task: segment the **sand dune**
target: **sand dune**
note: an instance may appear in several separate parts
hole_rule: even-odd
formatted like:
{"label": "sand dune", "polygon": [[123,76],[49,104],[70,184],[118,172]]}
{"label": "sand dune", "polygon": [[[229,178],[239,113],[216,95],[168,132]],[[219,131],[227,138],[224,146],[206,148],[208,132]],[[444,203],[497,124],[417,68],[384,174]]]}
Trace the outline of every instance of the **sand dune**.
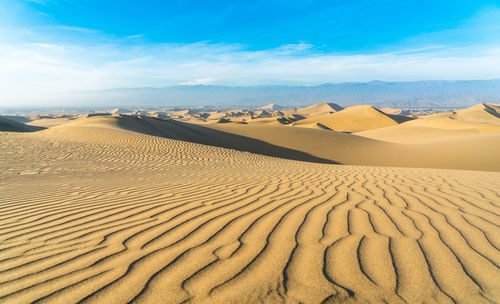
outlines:
{"label": "sand dune", "polygon": [[85,133],[99,129],[113,129],[119,131],[126,130],[144,134],[249,152],[290,159],[313,162],[358,165],[392,166],[500,171],[500,164],[497,160],[500,150],[500,145],[491,145],[500,141],[500,133],[463,135],[432,141],[418,142],[410,144],[393,143],[329,130],[310,129],[294,127],[278,124],[250,124],[224,123],[199,125],[178,121],[120,115],[118,116],[105,116],[82,119],[49,129],[41,133],[68,138],[86,138]]}
{"label": "sand dune", "polygon": [[206,113],[209,114],[208,119],[217,120],[218,120],[224,117],[225,115],[226,117],[226,113],[224,112],[213,111],[211,112]]}
{"label": "sand dune", "polygon": [[16,118],[11,118],[3,116],[0,116],[0,131],[19,132],[32,132],[44,129],[36,126],[31,126],[24,123],[15,119]]}
{"label": "sand dune", "polygon": [[380,110],[385,113],[388,114],[394,115],[398,115],[402,113],[403,112],[402,109],[392,108],[381,108]]}
{"label": "sand dune", "polygon": [[482,103],[466,109],[458,110],[451,112],[440,113],[432,115],[423,116],[422,119],[433,119],[450,118],[456,120],[477,121],[498,123],[500,118],[500,106],[495,104]]}
{"label": "sand dune", "polygon": [[[40,136],[50,136],[65,139],[101,142],[100,137],[88,137],[87,133],[100,132],[110,130],[118,132],[131,131],[139,135],[143,134],[197,143],[207,145],[233,149],[289,159],[313,162],[328,163],[336,163],[334,160],[321,158],[302,151],[273,144],[254,138],[222,131],[215,128],[208,128],[203,125],[194,124],[173,120],[166,120],[147,117],[138,117],[123,115],[118,115],[114,116],[100,116],[79,120],[52,128],[42,132]],[[229,125],[238,126],[247,126],[232,122],[215,124],[218,126],[225,126]]]}
{"label": "sand dune", "polygon": [[286,108],[284,107],[276,104],[270,103],[272,104],[269,104],[265,106],[259,108],[259,109],[264,110],[282,110]]}
{"label": "sand dune", "polygon": [[[0,301],[9,303],[250,303],[492,303],[500,300],[500,174],[491,172],[348,166],[309,163],[271,157],[144,134],[144,120],[93,117],[34,133],[0,133]],[[284,130],[319,131],[288,127],[279,127]],[[338,137],[357,138],[352,135],[338,133]],[[163,132],[151,125],[148,132]]]}
{"label": "sand dune", "polygon": [[339,111],[343,109],[342,107],[336,104],[332,103],[320,103],[308,107],[291,110],[284,110],[280,111],[282,112],[287,116],[298,115],[307,116],[311,116],[328,113],[333,113]]}
{"label": "sand dune", "polygon": [[[0,132],[0,303],[429,303],[500,303],[500,143],[500,133],[495,119],[487,120],[481,111],[493,115],[489,109],[478,107],[353,134],[292,126],[278,121],[276,117],[260,118],[248,124],[208,122],[197,124],[174,120],[116,114],[61,120],[51,124],[47,117],[32,121],[49,127],[37,132]],[[35,128],[18,121],[8,120],[9,126]],[[421,167],[479,170],[426,169]],[[236,112],[229,119],[242,117]]]}
{"label": "sand dune", "polygon": [[268,143],[285,148],[306,153],[321,159],[327,159],[341,164],[362,165],[415,167],[464,169],[475,170],[500,171],[500,164],[497,160],[500,150],[500,137],[500,133],[486,134],[465,134],[461,132],[455,136],[428,141],[398,142],[387,142],[361,136],[327,130],[271,125],[244,125],[225,124],[221,125],[206,125],[211,128],[227,133],[234,134]]}
{"label": "sand dune", "polygon": [[44,118],[34,119],[26,123],[26,124],[31,126],[44,128],[48,128],[64,124],[68,122],[72,121],[77,118],[70,116],[60,116],[62,117]]}
{"label": "sand dune", "polygon": [[263,118],[253,119],[246,121],[246,123],[256,125],[289,125],[296,121],[293,117],[271,117],[269,118]]}
{"label": "sand dune", "polygon": [[[355,133],[358,135],[374,139],[392,142],[406,143],[427,142],[433,142],[449,138],[453,138],[458,139],[465,136],[469,137],[481,133],[500,134],[500,107],[492,104],[480,104],[469,108],[455,111],[423,116],[419,118],[402,124],[384,128]],[[498,141],[493,141],[492,144],[500,144]]]}
{"label": "sand dune", "polygon": [[409,143],[437,141],[449,138],[458,138],[466,136],[471,136],[482,133],[489,133],[500,134],[500,124],[469,121],[463,121],[446,118],[440,119],[418,119],[399,125],[356,133],[358,135],[374,139],[392,142]]}
{"label": "sand dune", "polygon": [[293,126],[299,126],[325,128],[341,132],[357,132],[392,126],[409,119],[401,116],[386,114],[379,110],[371,106],[365,105],[360,105],[347,108],[332,114],[317,115],[312,117],[297,121]]}

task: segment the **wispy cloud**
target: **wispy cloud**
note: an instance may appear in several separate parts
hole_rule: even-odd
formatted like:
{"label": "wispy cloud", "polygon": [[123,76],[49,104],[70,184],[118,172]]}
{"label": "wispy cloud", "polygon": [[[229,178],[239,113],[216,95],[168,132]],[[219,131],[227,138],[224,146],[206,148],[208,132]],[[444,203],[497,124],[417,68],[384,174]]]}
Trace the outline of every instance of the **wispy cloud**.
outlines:
{"label": "wispy cloud", "polygon": [[179,85],[191,86],[196,85],[207,85],[213,83],[217,79],[213,78],[197,78],[199,79],[195,79],[179,83]]}
{"label": "wispy cloud", "polygon": [[[469,46],[452,46],[439,39],[425,40],[433,43],[406,43],[394,49],[365,54],[326,53],[305,41],[285,45],[272,49],[253,51],[237,44],[202,42],[187,44],[163,43],[148,43],[142,40],[140,34],[128,36],[124,39],[102,39],[102,33],[94,30],[71,27],[58,27],[63,31],[72,31],[83,36],[95,35],[101,37],[93,42],[88,39],[70,42],[66,40],[46,41],[43,36],[31,31],[25,36],[20,35],[21,31],[9,32],[0,30],[0,90],[2,94],[0,104],[25,103],[36,103],[43,97],[50,99],[53,95],[64,92],[130,87],[158,87],[180,84],[187,85],[210,84],[234,85],[289,84],[317,84],[327,82],[362,81],[381,80],[394,81],[432,79],[477,79],[500,78],[500,43],[477,44]],[[485,26],[483,21],[476,20],[463,27],[462,32],[472,31],[471,26]],[[4,38],[17,36],[16,40]],[[137,39],[132,44],[129,39]]]}
{"label": "wispy cloud", "polygon": [[304,41],[301,41],[295,44],[290,44],[284,45],[276,49],[280,52],[285,54],[302,53],[313,48],[314,47],[313,45],[309,43]]}
{"label": "wispy cloud", "polygon": [[126,36],[126,38],[131,39],[137,39],[142,38],[145,36],[142,34],[135,34],[137,35],[132,35]]}
{"label": "wispy cloud", "polygon": [[71,26],[57,26],[56,29],[64,31],[67,31],[81,33],[90,34],[97,33],[100,31],[93,29],[86,28]]}
{"label": "wispy cloud", "polygon": [[64,51],[64,47],[58,45],[47,43],[37,42],[33,42],[26,45],[29,47],[38,48],[42,49],[46,49],[54,51]]}
{"label": "wispy cloud", "polygon": [[473,79],[496,78],[500,77],[500,47],[480,48],[475,47],[459,48],[435,48],[364,55],[347,55],[312,53],[307,56],[297,56],[293,53],[284,53],[282,48],[260,51],[248,51],[238,46],[202,43],[182,45],[163,44],[135,46],[113,45],[82,46],[49,44],[34,42],[24,46],[0,45],[0,87],[3,93],[10,92],[13,97],[19,92],[35,91],[52,92],[83,90],[94,90],[119,87],[164,86],[182,83],[186,85],[205,84],[247,85],[284,83],[289,84],[312,84],[326,82],[385,80],[456,79]]}

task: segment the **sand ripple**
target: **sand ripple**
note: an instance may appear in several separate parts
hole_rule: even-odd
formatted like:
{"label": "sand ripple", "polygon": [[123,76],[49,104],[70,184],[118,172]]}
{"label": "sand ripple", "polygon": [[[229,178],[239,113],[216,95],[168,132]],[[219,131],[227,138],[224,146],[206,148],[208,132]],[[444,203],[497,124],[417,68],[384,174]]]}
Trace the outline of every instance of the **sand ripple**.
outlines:
{"label": "sand ripple", "polygon": [[326,165],[287,160],[110,129],[83,127],[70,133],[1,134],[0,154],[0,303],[183,303],[252,303],[256,302],[319,303],[492,303],[500,301],[500,173],[489,172]]}

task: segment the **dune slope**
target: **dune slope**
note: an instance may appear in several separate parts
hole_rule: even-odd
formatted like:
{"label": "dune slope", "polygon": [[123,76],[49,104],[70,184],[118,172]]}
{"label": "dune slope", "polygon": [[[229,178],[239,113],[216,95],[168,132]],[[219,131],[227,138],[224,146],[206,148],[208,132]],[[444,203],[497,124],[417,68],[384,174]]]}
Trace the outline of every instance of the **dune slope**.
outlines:
{"label": "dune slope", "polygon": [[334,103],[320,103],[318,104],[312,105],[308,107],[291,110],[284,110],[280,112],[282,112],[288,116],[296,115],[313,116],[327,113],[331,113],[335,112],[340,111],[344,108]]}
{"label": "dune slope", "polygon": [[365,105],[360,105],[347,108],[332,114],[326,114],[314,116],[295,122],[293,126],[312,126],[325,127],[332,130],[344,132],[357,132],[380,128],[381,128],[395,125],[409,119],[402,116],[392,115],[386,114],[371,106]]}
{"label": "dune slope", "polygon": [[429,142],[442,140],[448,138],[458,138],[482,134],[500,134],[500,119],[498,124],[481,122],[456,120],[448,118],[440,119],[418,119],[401,124],[389,127],[354,133],[357,135],[378,140],[393,142],[406,143]]}
{"label": "dune slope", "polygon": [[474,121],[489,122],[499,123],[500,117],[500,106],[495,104],[487,103],[482,103],[477,105],[464,109],[448,112],[434,114],[421,117],[421,118],[426,119],[435,119],[448,118],[456,120]]}
{"label": "dune slope", "polygon": [[[434,142],[445,139],[458,139],[466,137],[470,138],[475,135],[482,134],[500,134],[500,107],[493,104],[480,104],[466,109],[423,116],[418,119],[406,122],[402,124],[378,129],[359,132],[355,134],[368,138],[392,142],[406,143],[429,142]],[[491,145],[500,145],[500,140],[491,141]]]}
{"label": "dune slope", "polygon": [[32,132],[44,129],[43,127],[33,126],[28,125],[14,119],[9,118],[4,116],[0,116],[0,132],[2,131],[15,132]]}
{"label": "dune slope", "polygon": [[500,150],[500,145],[493,144],[500,141],[500,133],[482,134],[463,134],[450,138],[446,137],[436,141],[410,143],[412,144],[386,142],[360,136],[327,130],[300,128],[281,125],[265,124],[245,124],[225,123],[200,125],[172,120],[167,120],[145,117],[119,116],[98,116],[67,123],[42,132],[46,134],[51,134],[73,139],[86,137],[87,132],[110,129],[122,132],[128,131],[214,146],[302,161],[360,165],[418,167],[500,171],[500,164],[497,160]]}
{"label": "dune slope", "polygon": [[[230,133],[194,124],[173,120],[166,120],[148,117],[139,117],[133,116],[120,115],[116,116],[98,116],[79,120],[46,130],[43,135],[55,135],[62,138],[69,138],[76,140],[83,138],[86,140],[98,140],[93,138],[89,138],[87,134],[109,130],[113,130],[118,132],[131,131],[136,133],[156,136],[220,147],[234,149],[266,155],[304,161],[326,163],[337,163],[332,158],[325,159],[312,155],[302,151],[275,145],[253,138]],[[233,123],[221,123],[224,125]]]}
{"label": "dune slope", "polygon": [[500,154],[500,133],[489,133],[485,134],[471,133],[460,133],[456,136],[439,138],[433,141],[395,142],[388,142],[377,140],[380,138],[370,138],[327,130],[283,126],[245,125],[224,124],[220,125],[207,125],[207,127],[233,134],[255,139],[278,146],[303,152],[322,159],[328,159],[342,164],[361,165],[441,168],[500,171],[500,163],[497,159]]}
{"label": "dune slope", "polygon": [[88,126],[86,120],[35,133],[0,133],[0,301],[8,303],[209,303],[436,303],[491,303],[500,300],[500,173],[488,172],[326,165],[288,160],[143,134],[116,127],[110,120]]}

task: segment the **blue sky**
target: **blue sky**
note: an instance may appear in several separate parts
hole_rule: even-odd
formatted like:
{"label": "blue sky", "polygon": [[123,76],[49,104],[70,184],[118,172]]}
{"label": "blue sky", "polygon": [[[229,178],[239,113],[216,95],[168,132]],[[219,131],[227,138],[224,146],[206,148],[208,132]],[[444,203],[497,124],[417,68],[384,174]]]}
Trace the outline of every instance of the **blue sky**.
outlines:
{"label": "blue sky", "polygon": [[164,86],[178,84],[254,85],[259,84],[315,84],[330,82],[384,80],[393,81],[432,79],[479,79],[500,78],[500,1],[426,0],[415,1],[345,0],[316,1],[312,0],[240,1],[185,1],[33,0],[0,0],[0,87],[6,100],[19,102],[45,94],[67,91],[96,90],[120,87]]}

